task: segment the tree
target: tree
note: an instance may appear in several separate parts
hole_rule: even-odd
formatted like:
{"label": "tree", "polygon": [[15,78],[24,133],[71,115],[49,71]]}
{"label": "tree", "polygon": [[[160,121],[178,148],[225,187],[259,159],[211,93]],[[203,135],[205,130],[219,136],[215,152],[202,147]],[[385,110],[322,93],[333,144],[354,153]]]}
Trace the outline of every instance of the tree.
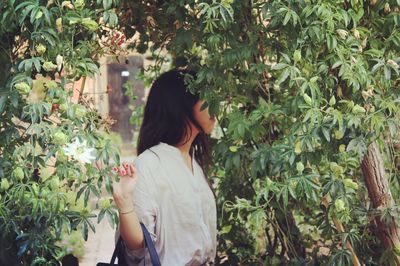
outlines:
{"label": "tree", "polygon": [[[43,1],[35,0],[27,1],[9,0],[0,2],[0,156],[0,265],[57,265],[67,251],[61,248],[60,240],[65,236],[77,230],[82,231],[82,235],[86,240],[89,228],[94,230],[93,219],[107,217],[113,225],[118,219],[114,208],[109,199],[103,199],[98,205],[100,211],[97,216],[88,204],[88,200],[91,195],[99,196],[103,183],[110,192],[113,175],[110,170],[112,161],[119,164],[118,153],[106,133],[109,126],[108,120],[99,116],[87,97],[82,94],[86,78],[99,72],[97,59],[106,52],[115,53],[119,48],[121,37],[116,35],[117,16],[113,9],[118,1]],[[99,171],[93,163],[94,159],[106,165]]]}
{"label": "tree", "polygon": [[[325,263],[344,265],[362,263],[371,265],[394,264],[399,260],[398,230],[399,168],[399,150],[392,145],[399,136],[399,81],[400,17],[398,1],[318,0],[235,1],[231,0],[187,1],[123,1],[120,8],[121,22],[128,37],[138,34],[137,42],[130,47],[142,52],[149,48],[156,63],[146,72],[150,76],[156,75],[164,65],[190,67],[198,70],[197,79],[190,81],[192,90],[198,90],[206,100],[211,111],[218,116],[221,135],[214,148],[215,167],[212,173],[217,189],[220,211],[219,263],[226,265],[241,265],[289,263]],[[378,205],[373,194],[377,184],[383,184],[381,193],[392,198]],[[163,49],[172,55],[172,62],[160,54]],[[383,231],[391,241],[379,240]],[[376,163],[378,171],[373,171],[372,161]]]}

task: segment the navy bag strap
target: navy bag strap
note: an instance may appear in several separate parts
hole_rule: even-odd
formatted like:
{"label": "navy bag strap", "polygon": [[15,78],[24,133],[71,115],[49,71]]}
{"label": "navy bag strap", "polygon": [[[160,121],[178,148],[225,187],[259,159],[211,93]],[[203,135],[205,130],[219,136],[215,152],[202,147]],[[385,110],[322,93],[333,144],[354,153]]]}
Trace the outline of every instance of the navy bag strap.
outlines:
{"label": "navy bag strap", "polygon": [[[125,266],[127,265],[125,261],[124,252],[124,245],[123,240],[120,235],[118,239],[117,243],[112,256],[110,263],[98,263],[97,266],[103,266],[118,265]],[[147,248],[149,253],[151,262],[153,266],[161,266],[161,264],[153,242],[149,232],[143,223],[140,223],[143,232],[145,249],[146,248]],[[117,257],[118,259],[118,264],[115,264],[115,261]]]}
{"label": "navy bag strap", "polygon": [[152,265],[155,266],[161,266],[161,264],[153,242],[151,237],[150,234],[147,229],[142,222],[141,225],[144,237],[145,245],[147,248],[148,249]]}

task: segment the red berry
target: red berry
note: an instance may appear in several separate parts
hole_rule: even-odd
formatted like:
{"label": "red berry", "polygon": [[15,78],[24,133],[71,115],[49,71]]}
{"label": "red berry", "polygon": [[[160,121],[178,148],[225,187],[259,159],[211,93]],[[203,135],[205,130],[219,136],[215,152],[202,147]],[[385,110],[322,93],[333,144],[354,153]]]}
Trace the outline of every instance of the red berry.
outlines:
{"label": "red berry", "polygon": [[54,112],[58,110],[59,108],[59,104],[54,103],[53,105],[52,103],[52,107],[51,111]]}
{"label": "red berry", "polygon": [[125,169],[121,169],[120,172],[121,175],[123,176],[127,174],[126,170]]}
{"label": "red berry", "polygon": [[116,166],[114,166],[112,170],[113,170],[113,171],[118,173],[119,172],[119,168]]}

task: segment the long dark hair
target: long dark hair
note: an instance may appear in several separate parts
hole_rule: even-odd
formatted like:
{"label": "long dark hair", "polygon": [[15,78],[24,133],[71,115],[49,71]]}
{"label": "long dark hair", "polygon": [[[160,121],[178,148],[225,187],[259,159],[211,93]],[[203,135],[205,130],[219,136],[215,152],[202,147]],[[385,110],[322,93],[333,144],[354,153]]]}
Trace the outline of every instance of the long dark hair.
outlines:
{"label": "long dark hair", "polygon": [[138,140],[137,151],[138,155],[161,142],[174,146],[181,144],[184,139],[189,135],[188,126],[190,122],[197,127],[199,133],[193,142],[190,151],[191,156],[194,152],[194,157],[201,167],[206,175],[211,162],[209,138],[194,117],[193,108],[195,104],[199,101],[199,97],[198,93],[191,93],[188,89],[186,78],[195,78],[197,74],[193,71],[185,70],[171,70],[160,75],[152,84],[147,100],[144,111],[144,115],[139,134]]}

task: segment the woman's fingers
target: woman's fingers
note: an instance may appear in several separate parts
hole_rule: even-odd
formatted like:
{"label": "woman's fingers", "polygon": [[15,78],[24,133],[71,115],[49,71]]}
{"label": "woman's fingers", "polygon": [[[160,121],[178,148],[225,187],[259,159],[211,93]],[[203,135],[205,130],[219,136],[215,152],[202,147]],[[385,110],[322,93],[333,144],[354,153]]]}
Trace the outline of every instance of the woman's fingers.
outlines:
{"label": "woman's fingers", "polygon": [[133,165],[129,165],[130,173],[131,171],[131,176],[135,176],[137,171],[136,170],[136,169]]}
{"label": "woman's fingers", "polygon": [[122,178],[122,176],[126,176],[127,175],[127,171],[123,168],[121,167],[119,170],[119,174]]}
{"label": "woman's fingers", "polygon": [[131,164],[123,163],[121,167],[114,166],[113,171],[117,173],[120,177],[118,181],[117,180],[113,180],[113,193],[114,199],[116,199],[120,201],[123,199],[130,198],[134,190],[135,185],[137,180],[136,171],[135,167]]}
{"label": "woman's fingers", "polygon": [[131,177],[133,173],[131,171],[130,165],[126,164],[125,163],[124,168],[127,172],[127,176]]}
{"label": "woman's fingers", "polygon": [[136,170],[134,166],[130,164],[126,163],[123,163],[122,167],[113,166],[113,171],[119,175],[121,177],[126,177],[124,176],[130,177],[134,177],[135,173],[136,175]]}

